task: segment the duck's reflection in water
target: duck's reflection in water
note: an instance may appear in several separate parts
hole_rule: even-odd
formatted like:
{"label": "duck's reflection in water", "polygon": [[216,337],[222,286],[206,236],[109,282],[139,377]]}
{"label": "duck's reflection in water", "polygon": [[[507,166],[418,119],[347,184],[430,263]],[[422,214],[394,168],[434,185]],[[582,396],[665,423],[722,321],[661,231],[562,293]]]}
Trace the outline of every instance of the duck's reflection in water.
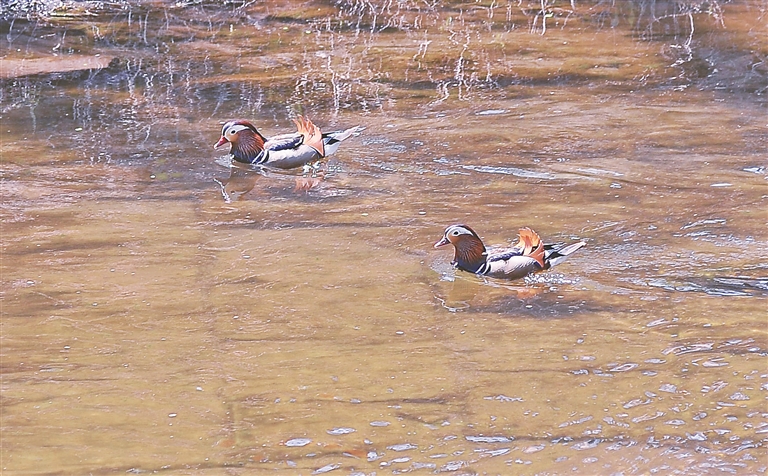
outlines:
{"label": "duck's reflection in water", "polygon": [[303,165],[302,177],[296,177],[294,191],[297,192],[306,192],[318,186],[324,179],[326,174],[327,168],[326,164],[321,162],[313,162],[315,163]]}
{"label": "duck's reflection in water", "polygon": [[593,304],[584,301],[579,291],[582,286],[577,286],[578,278],[574,279],[558,273],[547,272],[528,276],[517,280],[505,280],[479,276],[456,269],[444,259],[438,259],[429,266],[440,275],[440,281],[434,285],[434,296],[442,308],[450,312],[489,313],[505,316],[544,318],[566,317],[589,310],[597,312]]}
{"label": "duck's reflection in water", "polygon": [[298,176],[285,171],[259,166],[244,166],[234,163],[229,167],[230,173],[229,178],[214,178],[215,182],[219,185],[222,196],[226,203],[238,200],[249,192],[253,190],[258,180],[263,177],[274,181],[289,180],[294,180],[294,192],[307,192],[316,187],[324,180],[326,172],[325,164],[317,163],[305,165],[302,170],[302,175]]}
{"label": "duck's reflection in water", "polygon": [[253,189],[258,179],[266,174],[262,168],[247,168],[234,165],[230,167],[230,174],[228,178],[214,178],[214,180],[220,187],[221,194],[227,204],[239,199]]}
{"label": "duck's reflection in water", "polygon": [[527,284],[525,280],[520,280],[512,282],[481,277],[458,270],[446,271],[447,265],[440,265],[442,277],[435,294],[435,298],[439,301],[442,307],[452,312],[463,311],[473,309],[482,309],[493,305],[501,300],[517,299],[523,302],[547,291],[545,287],[534,287]]}

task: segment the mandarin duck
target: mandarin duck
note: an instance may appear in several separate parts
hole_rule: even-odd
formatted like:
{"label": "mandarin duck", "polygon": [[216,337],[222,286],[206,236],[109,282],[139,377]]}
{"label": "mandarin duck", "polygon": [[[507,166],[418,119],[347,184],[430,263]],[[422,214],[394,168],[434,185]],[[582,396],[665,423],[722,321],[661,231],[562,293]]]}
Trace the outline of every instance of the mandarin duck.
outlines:
{"label": "mandarin duck", "polygon": [[549,245],[544,244],[537,233],[529,228],[523,228],[519,230],[519,241],[516,246],[488,251],[479,236],[469,227],[465,225],[457,224],[447,227],[441,240],[433,246],[437,248],[450,244],[454,245],[455,251],[453,265],[462,270],[480,275],[509,279],[518,279],[535,272],[548,269],[562,262],[570,255],[587,244],[582,241],[565,246],[561,244]]}
{"label": "mandarin duck", "polygon": [[269,166],[284,169],[289,169],[307,165],[334,153],[338,148],[341,142],[353,135],[359,134],[364,128],[358,126],[341,131],[321,133],[320,129],[307,118],[300,116],[293,120],[297,127],[297,132],[279,135],[268,138],[264,137],[250,121],[242,120],[230,121],[223,125],[220,139],[214,146],[215,150],[230,142],[230,152],[235,161],[243,163]]}

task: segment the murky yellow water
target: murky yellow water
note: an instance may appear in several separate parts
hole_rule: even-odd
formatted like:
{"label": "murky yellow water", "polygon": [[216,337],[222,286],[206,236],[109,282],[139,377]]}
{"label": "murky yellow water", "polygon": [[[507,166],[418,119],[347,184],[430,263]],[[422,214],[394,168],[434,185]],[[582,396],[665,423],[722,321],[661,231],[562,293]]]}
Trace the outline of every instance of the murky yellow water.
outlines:
{"label": "murky yellow water", "polygon": [[[716,16],[696,12],[692,37],[687,16],[658,3],[655,21],[641,2],[557,4],[543,33],[539,2],[450,4],[342,2],[329,4],[190,5],[153,3],[85,18],[4,24],[2,99],[2,362],[2,474],[400,474],[765,474],[768,427],[768,207],[765,42],[763,3],[752,1],[727,4]],[[230,169],[212,148],[223,120],[251,117],[267,134],[283,132],[295,113],[306,113],[325,129],[362,125],[366,132],[345,142],[330,162],[325,179],[309,191],[296,190],[296,174]],[[521,226],[531,226],[548,241],[585,240],[589,245],[552,272],[509,283],[482,279],[450,269],[451,252],[431,248],[448,223],[469,223],[490,244],[509,243]],[[108,58],[107,69],[79,71],[72,61],[92,64]],[[21,67],[23,58],[45,60]]]}

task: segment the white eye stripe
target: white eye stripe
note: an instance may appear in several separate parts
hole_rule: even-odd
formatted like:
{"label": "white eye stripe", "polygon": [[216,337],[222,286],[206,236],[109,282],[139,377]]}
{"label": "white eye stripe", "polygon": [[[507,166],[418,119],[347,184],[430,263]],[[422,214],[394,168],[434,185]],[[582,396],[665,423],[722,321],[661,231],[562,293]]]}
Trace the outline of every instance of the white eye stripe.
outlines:
{"label": "white eye stripe", "polygon": [[468,235],[473,235],[470,231],[463,227],[459,226],[450,226],[446,231],[446,235],[458,236],[463,234]]}
{"label": "white eye stripe", "polygon": [[241,131],[249,128],[246,126],[238,124],[232,124],[234,125],[226,126],[223,128],[222,135],[233,134],[235,134]]}

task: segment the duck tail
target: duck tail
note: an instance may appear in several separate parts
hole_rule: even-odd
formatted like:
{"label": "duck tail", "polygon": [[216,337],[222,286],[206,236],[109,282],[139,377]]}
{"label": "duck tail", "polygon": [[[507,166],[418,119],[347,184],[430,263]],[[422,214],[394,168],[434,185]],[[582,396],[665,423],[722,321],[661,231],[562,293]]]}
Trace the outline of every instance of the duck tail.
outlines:
{"label": "duck tail", "polygon": [[326,155],[331,155],[337,150],[341,142],[352,136],[358,136],[366,127],[356,126],[345,130],[326,133],[323,134],[323,141],[325,145]]}
{"label": "duck tail", "polygon": [[581,241],[565,246],[559,247],[550,245],[546,251],[546,257],[545,261],[546,265],[546,269],[561,263],[570,255],[574,253],[586,245],[586,242]]}

